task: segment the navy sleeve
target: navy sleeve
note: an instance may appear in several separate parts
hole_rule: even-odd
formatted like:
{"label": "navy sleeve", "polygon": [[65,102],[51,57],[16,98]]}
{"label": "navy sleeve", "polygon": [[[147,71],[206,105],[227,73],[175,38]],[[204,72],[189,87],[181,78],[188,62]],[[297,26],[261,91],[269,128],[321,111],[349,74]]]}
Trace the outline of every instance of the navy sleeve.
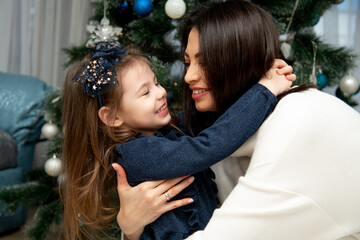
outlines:
{"label": "navy sleeve", "polygon": [[170,140],[164,137],[148,136],[144,136],[119,145],[116,149],[118,153],[117,163],[123,166],[127,173],[129,183],[135,184],[149,180],[156,180],[167,179],[196,173],[205,169],[227,157],[235,151],[250,137],[254,134],[275,106],[277,102],[276,98],[267,88],[257,83],[240,98],[210,127],[200,132],[197,137],[183,136],[175,140]]}

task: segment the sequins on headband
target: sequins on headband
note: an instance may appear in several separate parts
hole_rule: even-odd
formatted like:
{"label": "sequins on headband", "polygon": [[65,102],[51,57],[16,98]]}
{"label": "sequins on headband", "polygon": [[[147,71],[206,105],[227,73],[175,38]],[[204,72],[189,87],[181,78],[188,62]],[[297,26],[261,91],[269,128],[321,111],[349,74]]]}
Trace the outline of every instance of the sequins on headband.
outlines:
{"label": "sequins on headband", "polygon": [[84,87],[84,91],[88,96],[93,97],[98,97],[99,101],[99,107],[102,107],[101,100],[101,94],[111,91],[119,86],[119,84],[116,78],[116,73],[114,65],[122,63],[122,57],[127,54],[126,50],[117,43],[115,42],[101,42],[96,45],[92,50],[92,57],[89,62],[84,65],[81,70],[77,73],[73,79],[73,82],[78,83],[82,83]]}

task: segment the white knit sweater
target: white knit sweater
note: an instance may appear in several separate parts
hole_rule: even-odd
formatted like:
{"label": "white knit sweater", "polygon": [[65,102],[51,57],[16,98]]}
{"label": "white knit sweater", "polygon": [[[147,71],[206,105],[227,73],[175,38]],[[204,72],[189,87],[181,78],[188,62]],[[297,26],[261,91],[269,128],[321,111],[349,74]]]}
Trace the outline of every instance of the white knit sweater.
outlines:
{"label": "white knit sweater", "polygon": [[[234,177],[238,180],[235,187],[219,209],[215,211],[213,217],[204,231],[197,232],[187,239],[204,239],[279,240],[321,240],[344,239],[360,239],[360,114],[335,97],[313,89],[304,92],[290,94],[280,101],[274,111],[252,137],[228,159],[218,165],[215,170],[218,175],[220,193],[229,192],[234,182]],[[248,161],[251,161],[245,176],[238,178],[242,171],[246,171]],[[228,186],[221,185],[224,181]],[[226,161],[233,161],[229,165]]]}

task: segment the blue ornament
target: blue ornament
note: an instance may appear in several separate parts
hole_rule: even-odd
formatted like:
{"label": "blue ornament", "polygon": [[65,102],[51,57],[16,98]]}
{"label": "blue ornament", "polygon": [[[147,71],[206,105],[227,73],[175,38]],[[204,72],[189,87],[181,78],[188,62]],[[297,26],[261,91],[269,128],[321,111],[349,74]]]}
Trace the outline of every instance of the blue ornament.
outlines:
{"label": "blue ornament", "polygon": [[317,84],[320,88],[321,89],[328,85],[328,79],[326,75],[322,73],[321,73],[316,76],[317,80]]}
{"label": "blue ornament", "polygon": [[119,2],[117,5],[117,9],[116,7],[118,13],[120,14],[124,12],[127,8],[128,7],[128,3],[129,2],[125,1],[122,3]]}
{"label": "blue ornament", "polygon": [[310,16],[311,18],[310,20],[310,24],[311,26],[315,26],[319,21],[321,16],[319,12],[315,11],[313,12],[312,12]]}
{"label": "blue ornament", "polygon": [[133,10],[133,6],[132,2],[125,1],[123,2],[118,2],[116,9],[116,21],[118,24],[118,25],[122,26],[126,25],[137,17],[134,12]]}
{"label": "blue ornament", "polygon": [[355,95],[359,93],[360,91],[360,86],[357,91],[352,94],[353,95]]}
{"label": "blue ornament", "polygon": [[136,0],[134,5],[134,9],[137,14],[143,17],[147,16],[152,12],[153,8],[153,4],[151,0]]}

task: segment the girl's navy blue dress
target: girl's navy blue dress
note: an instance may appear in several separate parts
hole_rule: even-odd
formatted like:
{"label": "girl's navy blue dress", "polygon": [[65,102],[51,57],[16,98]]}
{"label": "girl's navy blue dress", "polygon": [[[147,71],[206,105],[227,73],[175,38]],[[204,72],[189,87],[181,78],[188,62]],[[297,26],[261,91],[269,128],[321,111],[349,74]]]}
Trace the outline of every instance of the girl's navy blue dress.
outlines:
{"label": "girl's navy blue dress", "polygon": [[235,103],[210,127],[204,130],[196,137],[185,136],[175,130],[169,129],[164,132],[156,132],[154,136],[144,136],[140,134],[135,138],[116,147],[117,158],[116,162],[123,166],[126,171],[129,183],[133,186],[148,180],[159,180],[173,178],[191,174],[195,177],[195,181],[173,199],[179,199],[190,197],[194,199],[193,203],[165,213],[154,222],[146,226],[140,239],[169,240],[179,240],[187,237],[196,231],[204,229],[217,205],[216,195],[217,191],[216,185],[212,180],[216,177],[209,167],[232,154],[236,150],[251,136],[252,136],[276,105],[277,99],[268,89],[257,83],[249,90]]}

